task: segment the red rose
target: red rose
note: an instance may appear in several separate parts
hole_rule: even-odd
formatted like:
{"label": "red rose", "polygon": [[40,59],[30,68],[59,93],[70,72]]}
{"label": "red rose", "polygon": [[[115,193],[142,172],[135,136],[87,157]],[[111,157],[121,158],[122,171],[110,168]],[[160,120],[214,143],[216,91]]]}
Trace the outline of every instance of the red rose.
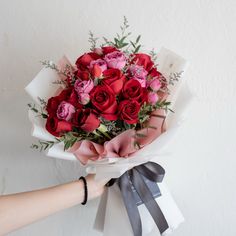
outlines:
{"label": "red rose", "polygon": [[113,91],[109,86],[105,85],[98,85],[92,90],[90,94],[91,102],[96,109],[101,112],[101,116],[108,120],[116,120],[117,118],[116,112],[117,110],[117,106],[116,97]]}
{"label": "red rose", "polygon": [[121,103],[119,105],[119,118],[129,124],[136,124],[138,121],[138,115],[140,108],[140,104],[135,100],[123,100],[125,101],[121,101]]}
{"label": "red rose", "polygon": [[72,124],[69,122],[62,120],[64,121],[60,121],[55,117],[49,116],[47,119],[46,126],[46,130],[53,135],[57,137],[61,135],[62,132],[68,132],[72,130]]}
{"label": "red rose", "polygon": [[59,105],[61,101],[58,97],[52,97],[48,100],[47,104],[46,109],[49,115],[55,115],[57,111]]}
{"label": "red rose", "polygon": [[105,55],[112,52],[117,51],[118,51],[118,49],[112,46],[105,46],[107,47],[102,47],[102,51],[104,55]]}
{"label": "red rose", "polygon": [[147,97],[148,92],[146,88],[141,87],[141,85],[138,81],[134,79],[129,79],[124,85],[122,92],[123,97],[126,99],[133,99],[137,101],[141,104],[142,104],[148,100],[148,95]]}
{"label": "red rose", "polygon": [[55,116],[59,105],[62,101],[65,101],[69,103],[78,108],[79,107],[81,107],[81,105],[79,102],[77,94],[72,88],[68,88],[61,91],[61,92],[58,96],[52,97],[48,100],[47,104],[46,109],[50,117],[51,116]]}
{"label": "red rose", "polygon": [[151,78],[156,78],[157,77],[158,78],[162,76],[162,75],[159,71],[158,72],[156,68],[152,68],[149,73],[149,76],[153,77]]}
{"label": "red rose", "polygon": [[72,90],[72,88],[68,88],[61,91],[61,93],[56,97],[61,101],[66,100],[70,97]]}
{"label": "red rose", "polygon": [[98,53],[91,52],[90,53],[86,53],[81,56],[77,59],[75,65],[76,63],[77,68],[83,71],[83,70],[87,70],[89,65],[90,65],[90,62],[94,60],[96,60],[100,58],[100,55],[96,54]]}
{"label": "red rose", "polygon": [[75,72],[75,76],[80,79],[83,80],[89,80],[90,79],[90,75],[89,71],[85,70],[84,71],[80,70],[78,70]]}
{"label": "red rose", "polygon": [[99,127],[100,123],[100,121],[93,110],[91,109],[78,109],[76,113],[75,114],[73,121],[73,124],[78,127],[87,132],[92,132]]}
{"label": "red rose", "polygon": [[75,107],[78,108],[82,107],[82,106],[79,102],[78,96],[75,90],[73,88],[71,92],[71,93],[65,101],[66,101],[71,104]]}
{"label": "red rose", "polygon": [[70,94],[71,93],[71,89],[64,89],[58,96],[52,97],[48,100],[47,104],[46,109],[49,115],[55,115],[57,111],[59,105],[62,101],[67,99],[67,98]]}
{"label": "red rose", "polygon": [[102,83],[105,84],[109,85],[112,90],[113,90],[115,94],[119,94],[123,87],[124,81],[125,81],[125,77],[119,69],[108,69],[103,72],[104,79],[103,77]]}
{"label": "red rose", "polygon": [[143,66],[144,69],[149,72],[152,68],[154,64],[152,61],[150,56],[146,54],[142,53],[137,53],[139,54],[134,54],[134,59],[132,61],[133,63],[138,65]]}

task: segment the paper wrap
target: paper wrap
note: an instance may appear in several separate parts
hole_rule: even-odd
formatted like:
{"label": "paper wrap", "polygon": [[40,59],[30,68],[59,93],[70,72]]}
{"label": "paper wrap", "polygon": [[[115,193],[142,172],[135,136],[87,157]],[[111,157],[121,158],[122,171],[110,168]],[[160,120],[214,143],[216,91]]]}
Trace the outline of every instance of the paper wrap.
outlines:
{"label": "paper wrap", "polygon": [[[162,48],[158,54],[157,65],[158,63],[158,69],[168,80],[172,74],[182,72],[181,80],[176,82],[174,86],[170,86],[170,97],[167,98],[172,103],[171,107],[176,113],[169,113],[166,119],[168,130],[150,144],[144,147],[136,156],[128,158],[116,158],[110,157],[97,161],[89,161],[86,167],[87,173],[92,173],[96,174],[96,178],[117,178],[129,169],[135,166],[139,165],[148,161],[152,161],[158,163],[159,158],[163,155],[168,155],[168,148],[167,144],[181,126],[181,123],[185,114],[186,108],[192,96],[183,78],[183,74],[188,64],[186,60],[167,49]],[[117,185],[112,185],[105,193],[102,197],[99,206],[94,226],[95,229],[102,231],[104,236],[133,235],[132,230],[125,207],[123,203],[120,191]],[[46,101],[51,97],[57,94],[63,87],[54,84],[52,82],[62,78],[53,70],[49,68],[43,68],[25,89],[35,102],[39,104],[38,97],[45,99]],[[172,232],[184,219],[181,213],[170,194],[164,182],[158,184],[162,195],[156,199],[168,223],[169,229],[163,233],[165,234]],[[29,111],[29,118],[32,123],[32,136],[41,140],[46,140],[51,141],[55,138],[45,130],[45,121],[41,118]],[[143,204],[138,207],[142,221],[143,235],[160,234],[152,218]],[[76,161],[76,157],[71,153],[63,150],[63,144],[59,143],[50,148],[46,154],[51,157]],[[58,64],[62,65],[70,62],[64,56]]]}

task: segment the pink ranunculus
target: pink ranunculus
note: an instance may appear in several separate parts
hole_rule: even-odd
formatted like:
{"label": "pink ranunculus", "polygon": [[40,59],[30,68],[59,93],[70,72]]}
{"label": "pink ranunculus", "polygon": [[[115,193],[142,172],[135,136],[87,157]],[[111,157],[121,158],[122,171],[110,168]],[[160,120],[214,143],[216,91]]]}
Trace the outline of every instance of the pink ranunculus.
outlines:
{"label": "pink ranunculus", "polygon": [[131,78],[136,80],[139,81],[142,87],[146,87],[146,80],[148,72],[141,66],[133,64],[129,67],[129,71]]}
{"label": "pink ranunculus", "polygon": [[89,68],[92,69],[93,69],[94,65],[98,65],[100,68],[102,72],[107,69],[107,65],[106,61],[101,59],[96,59],[98,60],[91,61],[90,64]]}
{"label": "pink ranunculus", "polygon": [[89,103],[90,99],[90,95],[86,93],[81,93],[77,96],[79,97],[79,102],[83,105],[85,105]]}
{"label": "pink ranunculus", "polygon": [[150,92],[148,95],[148,102],[152,104],[153,105],[155,105],[157,103],[158,99],[159,99],[157,94],[154,92]]}
{"label": "pink ranunculus", "polygon": [[109,68],[110,68],[121,69],[119,70],[123,69],[126,64],[126,57],[124,53],[119,51],[114,51],[105,55],[104,59],[106,62]]}
{"label": "pink ranunculus", "polygon": [[80,93],[85,93],[87,94],[92,90],[94,86],[94,82],[91,79],[87,80],[82,80],[78,79],[78,81],[77,79],[74,85],[74,88],[78,95],[82,94]]}
{"label": "pink ranunculus", "polygon": [[160,80],[159,80],[156,78],[153,79],[149,81],[148,82],[148,87],[149,87],[154,91],[156,92],[157,91],[161,88],[162,84],[161,84]]}
{"label": "pink ranunculus", "polygon": [[62,101],[58,107],[57,111],[57,115],[58,119],[69,121],[72,117],[75,112],[75,107],[69,103],[64,101]]}

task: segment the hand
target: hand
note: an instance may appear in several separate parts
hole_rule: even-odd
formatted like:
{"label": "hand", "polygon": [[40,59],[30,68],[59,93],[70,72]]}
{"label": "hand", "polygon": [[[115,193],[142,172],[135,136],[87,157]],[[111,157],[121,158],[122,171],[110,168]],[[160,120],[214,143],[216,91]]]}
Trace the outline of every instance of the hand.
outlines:
{"label": "hand", "polygon": [[88,200],[98,197],[103,193],[105,189],[105,185],[109,180],[110,179],[105,179],[95,180],[95,175],[91,174],[90,174],[85,177],[87,181],[88,195]]}

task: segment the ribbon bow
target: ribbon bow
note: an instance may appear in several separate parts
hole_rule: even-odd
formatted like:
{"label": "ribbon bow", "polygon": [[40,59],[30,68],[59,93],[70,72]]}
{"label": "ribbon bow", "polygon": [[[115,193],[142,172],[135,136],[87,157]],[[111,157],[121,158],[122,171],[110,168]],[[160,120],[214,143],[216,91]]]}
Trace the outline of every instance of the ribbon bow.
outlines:
{"label": "ribbon bow", "polygon": [[167,229],[169,228],[168,224],[160,208],[152,194],[148,186],[142,177],[146,177],[149,180],[156,183],[158,182],[162,182],[165,174],[165,169],[158,164],[153,162],[147,162],[147,163],[137,166],[126,172],[122,176],[117,179],[113,179],[107,183],[107,187],[112,186],[116,182],[117,182],[122,194],[123,199],[128,215],[134,235],[135,236],[142,236],[142,227],[140,215],[138,209],[138,207],[134,198],[134,193],[131,186],[133,186],[137,192],[140,198],[145,205],[151,215],[157,226],[161,234]]}

